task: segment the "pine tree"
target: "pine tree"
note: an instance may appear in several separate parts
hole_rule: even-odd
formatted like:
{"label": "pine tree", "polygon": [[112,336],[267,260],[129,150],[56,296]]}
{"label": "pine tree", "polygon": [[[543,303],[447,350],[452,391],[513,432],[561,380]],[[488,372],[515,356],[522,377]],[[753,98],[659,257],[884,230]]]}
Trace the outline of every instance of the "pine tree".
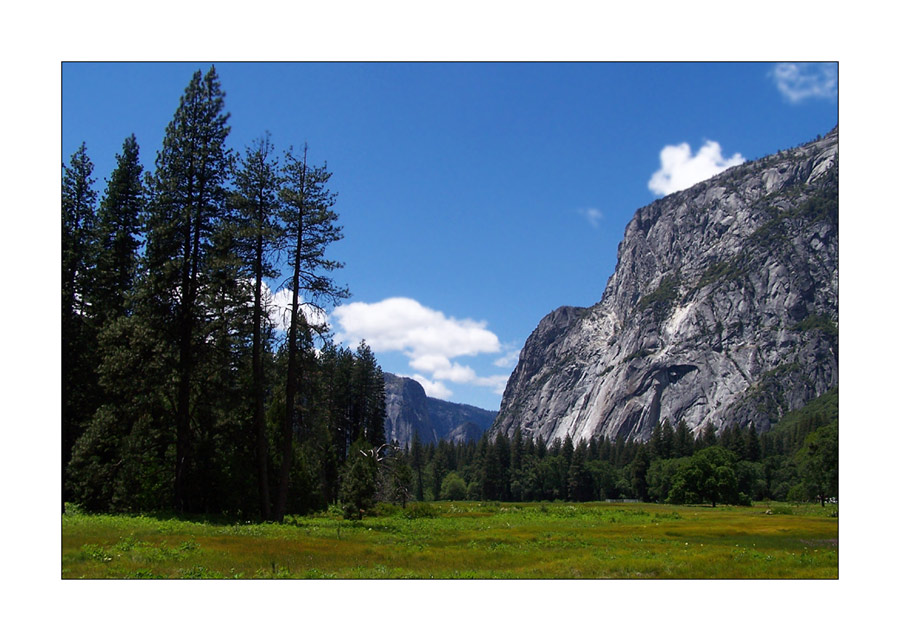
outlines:
{"label": "pine tree", "polygon": [[684,419],[680,419],[678,423],[675,432],[674,457],[686,457],[693,455],[694,444],[692,435]]}
{"label": "pine tree", "polygon": [[416,477],[416,500],[420,501],[424,501],[424,485],[423,481],[424,453],[422,445],[417,432],[414,432],[412,438],[410,449],[410,463]]}
{"label": "pine tree", "polygon": [[631,477],[633,489],[637,498],[642,501],[646,501],[648,497],[647,473],[650,467],[651,459],[649,447],[642,443],[637,446],[635,455],[632,464],[632,473]]}
{"label": "pine tree", "polygon": [[440,500],[441,486],[445,475],[448,471],[448,467],[445,452],[441,447],[436,448],[434,457],[432,458],[431,465],[432,472],[431,477],[431,491],[433,500]]}
{"label": "pine tree", "polygon": [[675,444],[675,433],[668,419],[665,419],[662,424],[661,428],[660,449],[660,456],[664,459],[672,458],[674,454]]}
{"label": "pine tree", "polygon": [[701,433],[697,437],[695,441],[695,452],[705,448],[715,446],[717,445],[719,440],[716,433],[716,429],[711,424],[707,423],[703,428]]}
{"label": "pine tree", "polygon": [[344,516],[349,519],[361,519],[364,512],[374,506],[378,468],[376,452],[370,445],[361,439],[352,444],[343,472],[341,484],[341,500]]}
{"label": "pine tree", "polygon": [[384,427],[385,415],[385,397],[383,372],[376,362],[373,352],[363,340],[357,349],[354,367],[352,396],[354,403],[353,410],[353,419],[354,427],[360,437],[365,438],[367,442],[377,446],[385,443]]}
{"label": "pine tree", "polygon": [[[93,164],[87,154],[86,146],[84,142],[71,158],[69,166],[63,166],[62,195],[62,304],[61,308],[62,372],[62,479],[65,484],[66,470],[75,442],[80,437],[96,406],[94,377],[95,365],[91,358],[95,350],[93,327],[90,322],[88,304],[92,289],[90,279],[95,277],[93,236],[96,214],[95,208],[97,195],[93,188]],[[63,509],[67,492],[63,488]]]}
{"label": "pine tree", "polygon": [[210,238],[226,206],[227,184],[230,168],[230,152],[226,146],[228,114],[224,112],[224,98],[214,66],[203,76],[199,70],[193,76],[167,129],[162,147],[157,156],[155,172],[150,180],[146,226],[145,277],[142,294],[143,310],[162,340],[177,345],[177,360],[173,374],[175,382],[174,406],[175,444],[174,501],[177,511],[191,510],[191,475],[194,462],[192,426],[192,389],[197,362],[197,346],[204,341],[202,324],[205,314],[201,306],[200,295],[207,277],[207,260]]}
{"label": "pine tree", "polygon": [[283,182],[269,137],[266,135],[247,148],[234,179],[236,189],[232,200],[241,241],[240,254],[248,267],[253,290],[252,345],[253,430],[255,445],[256,472],[260,510],[263,520],[269,520],[271,505],[268,476],[269,446],[265,420],[267,383],[263,363],[264,354],[268,353],[270,329],[264,296],[265,279],[276,276],[271,257],[280,240],[280,229],[277,223],[280,207],[279,193]]}
{"label": "pine tree", "polygon": [[124,141],[121,155],[117,155],[117,165],[108,183],[104,197],[100,205],[95,233],[96,241],[96,271],[93,290],[90,297],[91,306],[103,324],[130,312],[130,295],[137,277],[140,221],[144,206],[144,187],[142,181],[143,168],[139,158],[139,147],[133,134]]}
{"label": "pine tree", "polygon": [[273,517],[277,522],[283,519],[287,503],[294,434],[297,430],[295,404],[297,394],[298,364],[297,340],[301,324],[307,322],[300,306],[300,294],[302,289],[307,304],[319,306],[321,302],[335,303],[348,295],[347,289],[337,286],[328,273],[342,267],[341,263],[325,257],[325,252],[332,243],[342,238],[341,228],[336,224],[337,214],[332,210],[336,198],[326,187],[331,175],[324,166],[316,167],[307,164],[307,151],[305,147],[302,159],[294,157],[291,151],[287,153],[285,169],[285,184],[280,194],[283,202],[282,213],[287,236],[288,260],[291,269],[290,288],[292,295],[287,343],[287,362],[285,416],[281,431],[281,463],[278,476],[279,484]]}
{"label": "pine tree", "polygon": [[228,508],[252,512],[255,502],[249,504],[244,500],[247,488],[253,488],[253,441],[246,427],[251,424],[252,388],[250,367],[252,323],[252,289],[239,254],[239,234],[235,221],[223,216],[211,235],[207,258],[205,285],[198,299],[199,307],[205,311],[200,333],[205,339],[196,345],[195,379],[202,384],[192,386],[192,414],[194,463],[192,496],[193,508],[216,512]]}
{"label": "pine tree", "polygon": [[96,192],[93,188],[93,164],[87,154],[86,146],[83,142],[81,147],[72,155],[69,166],[64,168],[62,188],[62,293],[63,331],[67,330],[67,323],[71,326],[71,319],[77,315],[82,316],[87,315],[86,300],[90,286],[89,279],[92,275],[92,244],[96,215]]}
{"label": "pine tree", "polygon": [[587,446],[584,440],[580,440],[574,450],[571,462],[569,466],[567,482],[568,496],[569,500],[581,502],[590,500],[592,493],[592,478],[587,467]]}
{"label": "pine tree", "polygon": [[745,434],[745,444],[744,451],[747,460],[755,462],[761,460],[761,447],[758,435],[754,424],[752,422]]}

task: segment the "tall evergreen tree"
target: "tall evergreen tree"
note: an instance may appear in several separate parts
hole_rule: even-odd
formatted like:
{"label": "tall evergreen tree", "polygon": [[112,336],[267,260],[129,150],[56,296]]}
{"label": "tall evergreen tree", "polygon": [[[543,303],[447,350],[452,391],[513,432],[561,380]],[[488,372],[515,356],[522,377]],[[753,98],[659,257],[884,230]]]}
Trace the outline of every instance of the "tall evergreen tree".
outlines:
{"label": "tall evergreen tree", "polygon": [[148,212],[145,231],[147,238],[144,292],[145,310],[162,339],[177,345],[178,354],[173,373],[176,387],[174,405],[175,445],[174,500],[177,511],[188,511],[191,507],[191,472],[193,464],[192,408],[191,403],[198,344],[203,343],[202,326],[204,311],[201,306],[200,295],[207,278],[207,260],[210,238],[225,208],[231,159],[226,143],[229,115],[224,112],[224,96],[214,66],[204,75],[198,70],[193,76],[167,129],[149,185]]}
{"label": "tall evergreen tree", "polygon": [[133,134],[124,141],[121,155],[116,154],[117,164],[108,183],[104,197],[100,205],[95,233],[96,239],[96,271],[90,305],[103,323],[130,312],[130,295],[137,275],[140,221],[144,206],[144,187],[142,183],[143,168],[139,158],[139,146]]}
{"label": "tall evergreen tree", "polygon": [[348,295],[347,290],[337,285],[328,274],[343,265],[325,256],[326,251],[332,243],[342,238],[341,228],[337,224],[337,215],[333,210],[336,196],[327,189],[327,183],[331,176],[326,167],[310,166],[307,161],[307,151],[304,146],[303,158],[297,158],[289,151],[286,158],[284,187],[281,192],[283,219],[287,236],[288,262],[291,269],[290,288],[292,295],[287,343],[287,361],[285,415],[281,433],[281,462],[278,478],[278,490],[273,517],[278,521],[282,521],[287,504],[292,454],[292,438],[297,430],[295,404],[297,393],[298,371],[298,334],[304,313],[300,305],[301,289],[307,304],[318,305],[322,302],[334,303]]}
{"label": "tall evergreen tree", "polygon": [[754,424],[752,422],[749,428],[745,433],[745,444],[744,451],[747,460],[755,462],[760,460],[761,456],[761,447],[757,431]]}
{"label": "tall evergreen tree", "polygon": [[410,465],[415,473],[416,481],[416,500],[420,501],[424,500],[423,474],[424,464],[424,451],[418,433],[414,430],[410,448]]}
{"label": "tall evergreen tree", "polygon": [[233,201],[241,241],[240,254],[248,268],[253,290],[252,345],[253,429],[255,444],[256,473],[262,520],[269,520],[271,506],[268,473],[269,446],[266,425],[266,383],[263,359],[268,350],[269,324],[264,295],[265,279],[276,276],[271,254],[278,244],[280,233],[277,218],[280,213],[280,191],[283,182],[269,137],[266,135],[247,148],[235,174],[235,190]]}
{"label": "tall evergreen tree", "polygon": [[[95,407],[94,392],[94,379],[95,363],[90,360],[95,348],[89,318],[88,301],[92,287],[90,279],[97,273],[93,266],[94,256],[93,235],[96,216],[96,193],[93,188],[93,164],[87,154],[86,145],[83,143],[71,157],[69,166],[63,166],[62,191],[62,304],[61,308],[62,370],[62,475],[63,481],[74,444],[81,434]],[[63,501],[67,495],[64,488]]]}
{"label": "tall evergreen tree", "polygon": [[593,491],[592,484],[592,478],[590,472],[587,468],[587,446],[584,440],[580,440],[573,453],[572,460],[569,466],[567,484],[568,496],[569,500],[581,502],[591,500]]}
{"label": "tall evergreen tree", "polygon": [[370,347],[363,340],[357,349],[353,378],[354,417],[353,422],[358,435],[373,445],[377,446],[385,443],[384,425],[385,417],[385,397],[383,372],[377,363]]}
{"label": "tall evergreen tree", "polygon": [[682,457],[691,456],[693,453],[694,442],[690,430],[688,429],[685,419],[680,419],[675,430],[675,434],[674,457]]}

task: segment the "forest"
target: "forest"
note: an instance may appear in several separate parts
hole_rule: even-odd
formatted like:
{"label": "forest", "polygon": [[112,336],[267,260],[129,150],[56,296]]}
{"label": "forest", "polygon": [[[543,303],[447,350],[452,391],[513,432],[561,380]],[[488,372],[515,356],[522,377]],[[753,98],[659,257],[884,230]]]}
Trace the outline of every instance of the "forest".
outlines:
{"label": "forest", "polygon": [[[309,165],[306,148],[278,153],[267,134],[240,153],[228,148],[229,119],[216,69],[194,73],[167,128],[152,171],[144,172],[136,137],[127,138],[101,198],[94,188],[93,165],[83,143],[62,170],[62,498],[93,511],[171,510],[180,513],[224,513],[281,521],[286,513],[309,511],[337,500],[352,442],[383,444],[384,377],[370,349],[363,342],[356,351],[332,344],[319,312],[350,294],[332,275],[343,265],[329,257],[329,246],[343,238],[326,167]],[[273,317],[268,279],[282,282],[292,299],[282,318]]]}
{"label": "forest", "polygon": [[729,426],[719,431],[709,424],[695,437],[682,420],[674,428],[667,419],[656,425],[647,441],[600,436],[576,442],[569,436],[547,443],[542,439],[525,438],[519,429],[510,438],[501,433],[490,439],[486,434],[478,443],[426,445],[413,441],[407,464],[412,466],[414,495],[418,500],[569,501],[575,502],[621,500],[683,504],[694,503],[747,505],[760,500],[826,502],[838,496],[838,389],[834,388],[802,409],[785,415],[771,431],[758,434],[754,427]]}
{"label": "forest", "polygon": [[[195,73],[181,97],[151,170],[145,171],[135,136],[127,138],[102,195],[96,191],[92,164],[84,143],[62,168],[62,501],[92,512],[161,511],[275,521],[340,505],[346,518],[359,519],[381,502],[402,504],[427,500],[570,501],[634,500],[679,503],[745,504],[761,499],[826,501],[837,494],[837,388],[801,411],[785,416],[772,431],[758,434],[753,426],[704,427],[696,437],[683,422],[660,421],[647,442],[599,437],[587,441],[531,439],[517,429],[511,437],[498,432],[469,443],[384,443],[384,377],[371,349],[363,342],[355,351],[334,343],[320,313],[350,295],[334,276],[342,265],[330,257],[331,246],[343,237],[327,167],[307,163],[307,148],[278,151],[267,133],[241,152],[228,148],[229,117],[215,67]],[[272,313],[271,282],[279,282],[292,298],[283,317]]]}

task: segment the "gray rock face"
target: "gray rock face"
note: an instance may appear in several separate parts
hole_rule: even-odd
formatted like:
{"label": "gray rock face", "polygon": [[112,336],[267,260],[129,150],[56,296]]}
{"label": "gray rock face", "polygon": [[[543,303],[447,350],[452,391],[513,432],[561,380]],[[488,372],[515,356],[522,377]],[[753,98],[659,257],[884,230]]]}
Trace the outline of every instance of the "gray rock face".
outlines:
{"label": "gray rock face", "polygon": [[412,441],[413,434],[417,434],[422,444],[435,443],[442,440],[456,443],[479,439],[495,420],[497,412],[427,397],[421,385],[415,380],[384,372],[385,388],[385,436],[388,441],[395,440],[403,447]]}
{"label": "gray rock face", "polygon": [[550,440],[570,434],[576,440],[598,434],[646,439],[657,421],[668,418],[673,425],[682,418],[695,432],[708,423],[717,428],[752,422],[763,432],[786,411],[794,410],[838,384],[838,128],[820,140],[727,170],[714,178],[657,201],[637,211],[619,246],[617,266],[599,303],[590,308],[561,307],[544,318],[527,341],[507,385],[494,429],[510,434],[519,426],[525,434]]}

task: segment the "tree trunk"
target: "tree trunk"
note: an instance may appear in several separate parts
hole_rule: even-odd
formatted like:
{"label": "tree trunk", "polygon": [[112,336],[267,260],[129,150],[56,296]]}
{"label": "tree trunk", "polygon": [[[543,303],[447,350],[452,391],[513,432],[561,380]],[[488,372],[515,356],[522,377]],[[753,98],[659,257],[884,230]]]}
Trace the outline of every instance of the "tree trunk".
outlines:
{"label": "tree trunk", "polygon": [[176,512],[185,512],[189,509],[187,494],[187,476],[191,461],[190,414],[189,410],[190,392],[190,382],[192,366],[192,356],[190,347],[192,330],[189,315],[182,312],[179,345],[179,377],[177,394],[176,421],[176,453],[174,495]]}
{"label": "tree trunk", "polygon": [[254,426],[256,438],[258,485],[262,521],[268,521],[270,517],[270,500],[268,478],[268,445],[265,421],[265,387],[263,377],[261,325],[262,325],[262,275],[263,239],[261,233],[256,238],[255,275],[255,286],[253,328],[253,344],[252,349],[254,396]]}
{"label": "tree trunk", "polygon": [[[285,515],[291,466],[292,462],[293,430],[295,419],[295,404],[297,381],[297,331],[300,312],[299,305],[299,288],[303,234],[303,204],[301,196],[300,210],[298,217],[298,222],[292,279],[292,294],[291,317],[288,340],[288,359],[285,401],[286,405],[284,422],[282,426],[282,436],[281,451],[282,457],[279,475],[279,487],[274,517],[277,522],[282,522]],[[305,185],[305,174],[301,179],[301,185]]]}

